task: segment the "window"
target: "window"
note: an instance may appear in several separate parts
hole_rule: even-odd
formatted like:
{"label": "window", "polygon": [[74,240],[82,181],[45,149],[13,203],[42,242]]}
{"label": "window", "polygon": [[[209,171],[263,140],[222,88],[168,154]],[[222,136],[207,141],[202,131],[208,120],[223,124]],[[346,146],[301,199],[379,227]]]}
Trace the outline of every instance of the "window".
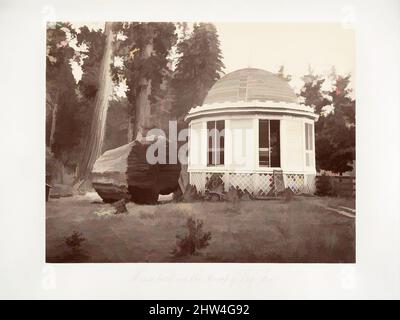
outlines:
{"label": "window", "polygon": [[224,135],[225,123],[224,119],[219,121],[211,121],[207,122],[208,142],[208,159],[207,164],[208,166],[223,165],[224,163]]}
{"label": "window", "polygon": [[306,162],[306,167],[310,167],[314,166],[314,156],[313,149],[314,145],[313,140],[313,124],[309,123],[305,123],[305,142]]}
{"label": "window", "polygon": [[241,100],[246,100],[247,92],[247,78],[245,77],[241,78],[240,78],[239,82],[239,86],[238,99]]}
{"label": "window", "polygon": [[280,167],[280,120],[259,120],[259,165],[269,167]]}

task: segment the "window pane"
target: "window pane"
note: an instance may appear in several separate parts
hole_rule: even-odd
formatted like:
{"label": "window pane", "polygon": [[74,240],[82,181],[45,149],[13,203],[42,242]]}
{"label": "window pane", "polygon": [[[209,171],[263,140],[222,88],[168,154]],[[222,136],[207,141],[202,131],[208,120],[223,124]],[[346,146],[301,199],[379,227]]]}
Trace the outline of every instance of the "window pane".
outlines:
{"label": "window pane", "polygon": [[219,163],[217,164],[223,165],[224,163],[224,150],[221,150],[219,153]]}
{"label": "window pane", "polygon": [[224,136],[225,122],[223,119],[218,121],[211,121],[207,122],[208,142],[208,156],[207,165],[213,165],[224,164]]}
{"label": "window pane", "polygon": [[309,148],[308,133],[308,125],[306,122],[305,127],[305,149],[308,150],[310,150],[307,148]]}
{"label": "window pane", "polygon": [[210,165],[215,165],[214,160],[214,156],[213,151],[215,147],[215,121],[209,121],[208,123],[207,121],[207,126],[208,144],[207,148],[208,152],[208,159],[207,164]]}
{"label": "window pane", "polygon": [[220,121],[216,121],[216,128],[220,131],[225,129],[225,121],[223,120],[218,120]]}
{"label": "window pane", "polygon": [[225,122],[226,121],[222,120],[216,122],[216,126],[217,130],[216,135],[216,143],[217,143],[216,147],[218,151],[217,156],[216,164],[224,165],[224,138],[225,130],[224,132],[225,126]]}
{"label": "window pane", "polygon": [[269,152],[265,149],[259,149],[259,165],[262,166],[269,166]]}
{"label": "window pane", "polygon": [[311,124],[309,124],[309,150],[313,150],[313,125]]}
{"label": "window pane", "polygon": [[307,123],[305,125],[305,138],[306,158],[306,165],[307,167],[311,167],[314,166],[314,158],[313,147],[314,149],[313,142],[313,124]]}
{"label": "window pane", "polygon": [[224,148],[224,138],[225,130],[224,132],[225,126],[225,121],[223,120],[221,121],[217,121],[216,124],[216,130],[217,128],[218,132],[216,132],[216,147],[219,148]]}
{"label": "window pane", "polygon": [[267,120],[259,120],[259,148],[269,148],[269,121]]}
{"label": "window pane", "polygon": [[207,164],[209,165],[213,165],[214,164],[213,161],[213,154],[212,150],[209,150],[208,153],[208,160]]}
{"label": "window pane", "polygon": [[214,121],[209,121],[211,122],[207,122],[207,126],[208,144],[208,149],[212,149],[213,147],[214,139],[213,139],[215,123]]}
{"label": "window pane", "polygon": [[269,120],[259,120],[259,165],[262,166],[270,166],[270,149],[269,135],[270,137],[269,128],[269,124],[270,124]]}
{"label": "window pane", "polygon": [[271,158],[271,167],[280,167],[280,121],[278,120],[271,120],[270,123],[270,138]]}
{"label": "window pane", "polygon": [[244,100],[246,96],[246,88],[239,88],[239,97],[238,95],[239,100]]}
{"label": "window pane", "polygon": [[306,123],[305,126],[305,146],[306,150],[313,150],[313,125],[308,123]]}

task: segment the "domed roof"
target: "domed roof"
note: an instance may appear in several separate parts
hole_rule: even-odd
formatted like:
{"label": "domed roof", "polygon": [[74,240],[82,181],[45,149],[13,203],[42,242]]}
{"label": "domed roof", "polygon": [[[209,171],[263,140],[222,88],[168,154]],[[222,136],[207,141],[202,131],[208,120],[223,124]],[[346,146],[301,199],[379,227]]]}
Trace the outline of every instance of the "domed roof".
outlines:
{"label": "domed roof", "polygon": [[293,89],[289,86],[288,82],[277,75],[261,69],[251,68],[245,68],[229,73],[216,82],[209,92],[204,101],[203,105],[207,104],[244,101],[268,101],[294,103],[298,101]]}

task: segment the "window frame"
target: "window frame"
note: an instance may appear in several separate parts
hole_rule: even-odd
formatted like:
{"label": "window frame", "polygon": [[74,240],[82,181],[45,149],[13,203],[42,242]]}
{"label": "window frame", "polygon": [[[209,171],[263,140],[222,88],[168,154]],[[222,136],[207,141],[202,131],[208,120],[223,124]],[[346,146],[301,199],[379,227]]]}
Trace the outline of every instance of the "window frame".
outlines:
{"label": "window frame", "polygon": [[[225,167],[225,146],[226,142],[225,137],[226,120],[211,120],[207,121],[206,120],[207,132],[207,167]],[[219,140],[219,147],[217,147],[217,131],[218,133],[217,124],[218,122],[223,123],[223,129],[220,131],[224,133],[218,137],[223,137],[223,145],[221,148],[221,140]],[[210,131],[214,130],[215,137],[210,136]],[[212,155],[212,161],[210,164],[209,160],[210,160],[209,156],[210,150]],[[213,123],[214,125],[212,129],[209,129],[209,123]],[[217,154],[219,154],[219,163],[217,163]],[[216,143],[210,147],[210,138],[212,143]],[[221,154],[223,155],[221,158]],[[222,164],[221,162],[222,159]]]}
{"label": "window frame", "polygon": [[[315,165],[315,158],[314,154],[315,150],[314,142],[314,123],[306,122],[305,121],[304,130],[304,135],[305,139],[304,143],[305,155],[305,167],[308,168],[313,168]],[[306,161],[309,159],[311,161]]]}
{"label": "window frame", "polygon": [[[257,156],[258,154],[257,160],[257,164],[259,169],[280,169],[281,167],[281,119],[271,119],[259,118],[257,119],[258,125],[258,135]],[[272,159],[271,138],[271,121],[276,121],[278,122],[279,134],[279,166],[272,166]],[[268,148],[260,148],[260,124],[264,121],[268,122]],[[266,165],[260,164],[260,151],[263,149],[268,149],[268,165]]]}

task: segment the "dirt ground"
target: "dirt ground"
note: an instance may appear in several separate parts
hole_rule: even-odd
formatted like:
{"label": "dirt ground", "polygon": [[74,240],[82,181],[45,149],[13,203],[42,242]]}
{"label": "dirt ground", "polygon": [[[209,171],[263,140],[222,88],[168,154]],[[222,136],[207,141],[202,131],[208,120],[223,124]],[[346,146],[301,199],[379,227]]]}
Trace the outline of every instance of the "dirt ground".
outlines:
{"label": "dirt ground", "polygon": [[[116,215],[111,213],[112,206],[101,202],[100,198],[95,194],[48,200],[46,207],[46,262],[62,263],[75,262],[242,262],[287,263],[291,262],[304,263],[348,263],[355,262],[355,219],[338,214],[323,207],[344,206],[354,208],[354,200],[313,197],[296,197],[287,203],[282,200],[254,200],[235,203],[223,202],[166,203],[155,205],[137,205],[133,203],[127,204],[128,213]],[[187,232],[186,223],[189,217],[202,220],[204,232],[211,232],[211,239],[207,247],[198,251],[195,255],[177,256],[172,253],[177,243],[177,235]],[[65,239],[71,236],[74,231],[81,233],[84,240],[76,250],[67,245]]]}

